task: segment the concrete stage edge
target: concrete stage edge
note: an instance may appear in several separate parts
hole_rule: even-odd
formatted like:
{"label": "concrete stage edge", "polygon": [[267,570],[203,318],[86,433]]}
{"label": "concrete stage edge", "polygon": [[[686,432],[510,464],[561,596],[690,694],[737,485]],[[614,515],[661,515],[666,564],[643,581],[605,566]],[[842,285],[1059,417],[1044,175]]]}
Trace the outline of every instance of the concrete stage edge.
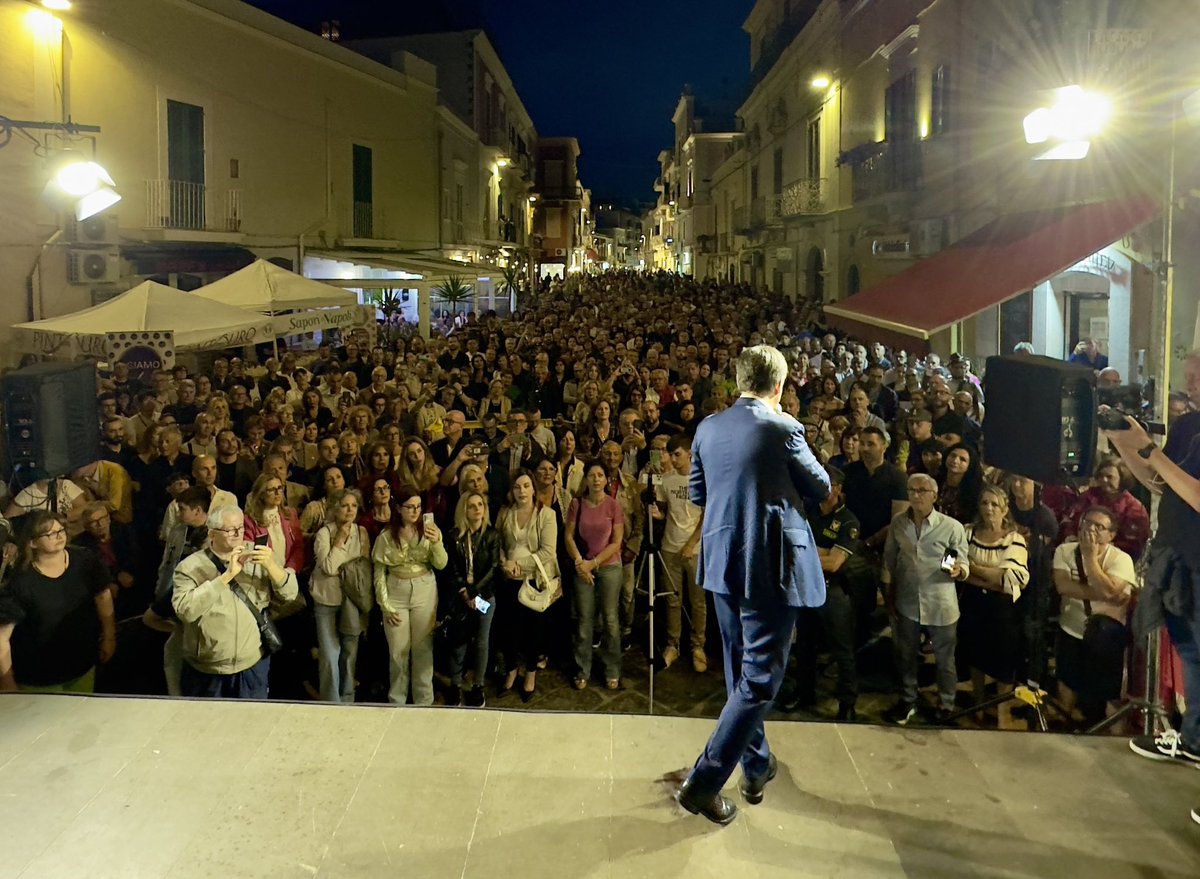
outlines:
{"label": "concrete stage edge", "polygon": [[781,768],[762,805],[747,808],[730,783],[742,814],[724,830],[679,811],[662,776],[691,762],[714,725],[706,719],[269,703],[230,703],[14,694],[0,697],[0,877],[376,877],[722,877],[1134,877],[1200,877],[1200,829],[1188,814],[1200,801],[1200,772],[1133,756],[1123,739],[1083,739],[1025,733],[883,729],[870,726],[774,722],[767,731]]}

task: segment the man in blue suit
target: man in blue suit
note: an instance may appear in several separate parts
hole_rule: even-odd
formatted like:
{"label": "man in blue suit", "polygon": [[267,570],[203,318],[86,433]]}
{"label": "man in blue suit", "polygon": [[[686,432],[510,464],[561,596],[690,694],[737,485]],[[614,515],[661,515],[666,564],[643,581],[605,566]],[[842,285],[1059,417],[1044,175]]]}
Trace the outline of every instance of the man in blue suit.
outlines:
{"label": "man in blue suit", "polygon": [[788,369],[783,355],[773,347],[762,345],[745,349],[737,361],[736,376],[741,396],[729,410],[702,420],[696,432],[689,486],[691,500],[704,509],[700,566],[705,590],[712,592],[723,641],[728,698],[712,737],[676,797],[685,810],[723,825],[736,818],[736,806],[720,792],[740,761],[744,778],[739,787],[748,804],[758,804],[777,767],[765,737],[764,720],[783,682],[798,607],[819,607],[825,602],[825,583],[813,535],[804,516],[804,500],[824,501],[830,485],[827,473],[809,449],[802,425],[778,407]]}

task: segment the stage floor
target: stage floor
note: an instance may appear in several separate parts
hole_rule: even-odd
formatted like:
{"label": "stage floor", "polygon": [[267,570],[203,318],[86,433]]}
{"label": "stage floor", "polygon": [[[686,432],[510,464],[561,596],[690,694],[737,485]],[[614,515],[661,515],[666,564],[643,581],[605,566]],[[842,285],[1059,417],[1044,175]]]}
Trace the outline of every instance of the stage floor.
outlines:
{"label": "stage floor", "polygon": [[1200,875],[1200,829],[1188,814],[1200,801],[1200,771],[1139,759],[1118,739],[972,731],[899,730],[857,725],[773,722],[767,730],[781,767],[761,806],[745,807],[732,781],[728,790],[742,813],[724,829],[678,810],[662,777],[691,763],[712,727],[712,720],[615,715],[544,714],[487,710],[197,702],[8,694],[0,699],[0,877],[206,877],[446,877],[582,879],[586,877],[906,877],[1045,876],[1194,878]]}

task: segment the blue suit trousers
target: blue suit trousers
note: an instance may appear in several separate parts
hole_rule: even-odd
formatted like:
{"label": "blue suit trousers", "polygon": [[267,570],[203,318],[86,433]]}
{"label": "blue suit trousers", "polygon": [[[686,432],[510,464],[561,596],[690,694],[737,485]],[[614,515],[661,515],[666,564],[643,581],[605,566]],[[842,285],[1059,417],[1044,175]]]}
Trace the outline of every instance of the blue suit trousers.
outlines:
{"label": "blue suit trousers", "polygon": [[797,610],[781,601],[751,604],[740,596],[712,593],[723,642],[726,684],[728,696],[715,730],[690,775],[691,788],[698,799],[708,799],[722,789],[740,762],[747,778],[759,778],[768,772],[769,750],[763,724],[784,680]]}

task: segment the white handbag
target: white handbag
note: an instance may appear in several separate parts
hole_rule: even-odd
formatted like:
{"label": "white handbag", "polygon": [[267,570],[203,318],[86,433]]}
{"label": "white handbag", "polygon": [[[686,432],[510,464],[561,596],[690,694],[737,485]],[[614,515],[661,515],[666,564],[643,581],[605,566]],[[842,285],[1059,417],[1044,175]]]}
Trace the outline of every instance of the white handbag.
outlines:
{"label": "white handbag", "polygon": [[532,610],[540,613],[544,612],[563,595],[560,577],[550,577],[537,554],[532,555],[537,571],[537,576],[532,579],[527,577],[519,588],[517,597],[520,603]]}

